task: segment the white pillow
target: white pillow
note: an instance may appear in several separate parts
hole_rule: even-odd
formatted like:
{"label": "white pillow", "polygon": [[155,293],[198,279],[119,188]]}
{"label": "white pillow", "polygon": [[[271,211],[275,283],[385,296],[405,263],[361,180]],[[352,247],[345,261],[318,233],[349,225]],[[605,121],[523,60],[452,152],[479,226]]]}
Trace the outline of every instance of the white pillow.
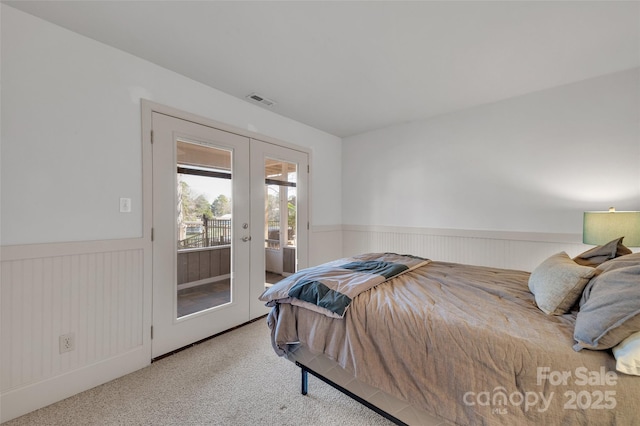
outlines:
{"label": "white pillow", "polygon": [[613,353],[616,359],[616,370],[626,374],[640,376],[640,332],[636,332],[625,339],[613,348]]}

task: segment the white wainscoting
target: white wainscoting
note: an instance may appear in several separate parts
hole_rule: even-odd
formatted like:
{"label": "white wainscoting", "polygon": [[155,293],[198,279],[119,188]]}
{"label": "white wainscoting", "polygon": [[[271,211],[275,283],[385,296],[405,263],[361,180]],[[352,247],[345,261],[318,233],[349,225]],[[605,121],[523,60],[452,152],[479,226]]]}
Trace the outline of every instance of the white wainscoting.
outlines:
{"label": "white wainscoting", "polygon": [[[147,238],[135,239],[1,247],[1,264],[0,421],[4,422],[149,365],[151,350],[149,330],[151,323],[151,298],[150,243]],[[348,225],[313,226],[310,235],[310,264],[315,265],[344,256],[365,252],[386,251],[414,254],[437,260],[528,270],[532,269],[551,254],[564,250],[572,256],[590,248],[581,244],[581,235],[501,232]],[[73,332],[77,349],[59,354],[59,335]]]}
{"label": "white wainscoting", "polygon": [[[8,420],[141,368],[150,363],[150,337],[145,334],[149,306],[145,301],[145,248],[142,239],[16,246],[2,247],[1,278],[1,347],[0,351],[1,413],[0,421]],[[72,332],[75,337],[75,350],[60,354],[58,336]]]}
{"label": "white wainscoting", "polygon": [[530,271],[552,254],[565,251],[572,257],[592,247],[581,244],[581,234],[555,234],[520,232],[460,230],[378,226],[343,225],[343,256],[349,256],[366,252],[392,252],[413,254],[434,260]]}
{"label": "white wainscoting", "polygon": [[315,266],[342,257],[342,225],[315,225],[311,227],[309,253],[309,266]]}
{"label": "white wainscoting", "polygon": [[[1,247],[0,280],[0,422],[4,422],[147,366],[151,360],[150,328],[151,324],[151,242],[146,238],[135,239],[7,246]],[[337,226],[315,226],[311,231],[310,263],[318,264],[341,256],[342,228]],[[76,350],[59,354],[59,335],[75,333]]]}

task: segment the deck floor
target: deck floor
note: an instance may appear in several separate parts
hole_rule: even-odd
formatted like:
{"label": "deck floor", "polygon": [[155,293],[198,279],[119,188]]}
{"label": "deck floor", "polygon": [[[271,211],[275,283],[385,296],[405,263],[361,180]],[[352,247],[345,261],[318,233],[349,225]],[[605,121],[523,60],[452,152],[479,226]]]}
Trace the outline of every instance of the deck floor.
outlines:
{"label": "deck floor", "polygon": [[[217,306],[219,306],[230,302],[230,279],[225,279],[214,283],[206,284],[178,291],[178,317],[184,316]],[[265,278],[265,285],[276,283],[284,277],[276,273],[267,272]]]}

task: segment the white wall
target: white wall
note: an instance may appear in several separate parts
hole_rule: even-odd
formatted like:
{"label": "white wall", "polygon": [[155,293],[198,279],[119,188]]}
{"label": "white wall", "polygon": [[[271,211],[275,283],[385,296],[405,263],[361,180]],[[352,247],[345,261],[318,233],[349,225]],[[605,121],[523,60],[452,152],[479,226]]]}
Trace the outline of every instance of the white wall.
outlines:
{"label": "white wall", "polygon": [[[365,250],[380,250],[386,247],[366,243],[367,239],[378,238],[381,231],[404,234],[396,227],[416,227],[420,234],[441,235],[444,228],[451,235],[477,238],[477,230],[486,231],[481,238],[503,240],[534,240],[552,242],[553,251],[559,249],[558,242],[570,243],[570,250],[579,250],[583,210],[604,210],[613,205],[619,210],[640,210],[640,68],[630,70],[535,93],[418,122],[407,123],[343,139],[343,220],[347,231],[344,235],[344,254]],[[421,254],[436,259],[442,256],[453,261],[470,260],[458,258],[445,250]],[[497,259],[499,266],[523,267],[522,263],[513,264]],[[473,257],[472,263],[489,263],[487,259]]]}
{"label": "white wall", "polygon": [[[41,20],[2,4],[0,8],[1,20],[1,197],[0,238],[1,247],[0,423],[148,365],[151,357],[150,331],[151,321],[151,240],[143,238],[142,191],[141,98],[312,150],[310,264],[319,263],[341,251],[341,139],[228,95],[153,64]],[[76,334],[76,351],[59,354],[58,336],[71,332]],[[119,197],[132,198],[132,214],[119,214]]]}
{"label": "white wall", "polygon": [[[89,310],[86,301],[101,300],[96,289],[105,289],[110,282],[144,298],[148,295],[148,244],[142,241],[140,97],[312,149],[311,214],[310,264],[332,259],[344,252],[389,249],[403,251],[447,249],[453,239],[464,240],[451,252],[472,263],[476,261],[463,248],[475,246],[474,252],[516,251],[526,257],[532,246],[539,256],[549,248],[535,250],[537,242],[508,244],[498,250],[491,242],[494,238],[520,239],[520,234],[557,233],[562,243],[580,232],[582,210],[615,206],[619,209],[640,209],[640,141],[638,129],[638,70],[608,76],[420,122],[410,123],[347,139],[342,147],[340,139],[247,103],[145,61],[0,4],[2,56],[1,70],[1,206],[0,235],[2,247],[2,421],[115,377],[149,362],[149,300],[133,303],[125,296],[122,304]],[[74,352],[65,357],[57,354],[57,335],[74,329],[88,336],[95,325],[108,334],[122,327],[119,318],[130,318],[124,328],[144,331],[125,343],[107,342],[100,352]],[[130,274],[115,281],[106,267],[116,257],[125,261]],[[117,210],[119,197],[133,198],[133,213],[121,215]],[[458,230],[489,230],[489,234],[467,234],[463,239],[443,228]]]}
{"label": "white wall", "polygon": [[[2,245],[140,237],[142,232],[141,187],[140,97],[218,121],[312,149],[312,220],[314,225],[335,225],[341,223],[341,150],[340,139],[228,95],[138,58],[2,5],[2,218],[1,229]],[[119,197],[133,198],[133,213],[119,214]]]}

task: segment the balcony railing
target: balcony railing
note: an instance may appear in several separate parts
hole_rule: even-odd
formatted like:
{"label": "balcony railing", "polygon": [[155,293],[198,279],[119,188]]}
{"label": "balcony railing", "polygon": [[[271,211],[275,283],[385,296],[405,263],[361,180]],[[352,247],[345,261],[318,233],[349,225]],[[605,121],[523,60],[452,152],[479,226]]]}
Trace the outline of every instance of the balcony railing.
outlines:
{"label": "balcony railing", "polygon": [[208,219],[203,216],[202,221],[201,232],[193,234],[183,239],[178,242],[178,250],[194,248],[201,248],[227,245],[231,244],[231,219]]}

